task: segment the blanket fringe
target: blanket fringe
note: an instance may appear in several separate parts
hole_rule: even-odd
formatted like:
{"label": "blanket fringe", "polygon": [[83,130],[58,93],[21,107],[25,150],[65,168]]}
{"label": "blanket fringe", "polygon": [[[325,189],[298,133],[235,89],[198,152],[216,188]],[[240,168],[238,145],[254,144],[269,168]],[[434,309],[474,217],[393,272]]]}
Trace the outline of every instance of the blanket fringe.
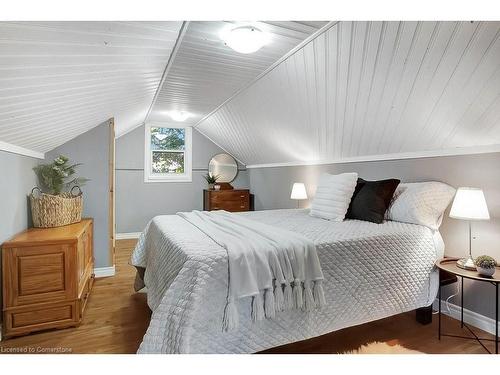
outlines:
{"label": "blanket fringe", "polygon": [[326,299],[324,294],[324,290],[322,284],[322,280],[316,280],[314,284],[314,298],[316,302],[316,305],[321,308],[322,307],[326,306]]}
{"label": "blanket fringe", "polygon": [[302,284],[300,280],[299,279],[295,279],[293,289],[293,295],[296,309],[301,309],[303,306],[303,299]]}
{"label": "blanket fringe", "polygon": [[275,298],[272,287],[270,288],[265,290],[264,302],[265,316],[267,318],[274,318],[276,310],[275,309]]}
{"label": "blanket fringe", "polygon": [[252,311],[251,315],[254,322],[259,321],[264,319],[264,309],[262,297],[260,294],[253,296],[252,303]]}
{"label": "blanket fringe", "polygon": [[305,296],[304,301],[304,309],[307,311],[312,311],[316,306],[310,281],[305,281],[304,284],[304,292]]}
{"label": "blanket fringe", "polygon": [[288,282],[285,283],[284,296],[284,308],[285,310],[289,310],[293,309],[294,305],[293,295],[292,290],[291,284]]}
{"label": "blanket fringe", "polygon": [[230,299],[227,304],[225,309],[223,321],[223,330],[226,332],[236,329],[238,326],[239,321],[238,320],[238,313],[234,299]]}
{"label": "blanket fringe", "polygon": [[275,287],[274,290],[275,308],[276,312],[279,312],[284,311],[285,308],[284,297],[281,283],[277,282]]}
{"label": "blanket fringe", "polygon": [[[301,280],[297,279],[293,283],[293,289],[291,283],[285,282],[284,291],[281,284],[277,281],[274,290],[270,287],[264,291],[264,299],[260,293],[252,297],[252,308],[251,317],[254,322],[262,320],[265,318],[274,318],[277,312],[288,310],[295,308],[310,311],[317,307],[322,307],[326,305],[326,301],[322,284],[322,280],[315,281],[313,287],[311,281],[305,281],[302,286]],[[234,299],[229,299],[224,312],[223,323],[223,331],[227,332],[236,329],[239,323],[238,311]]]}

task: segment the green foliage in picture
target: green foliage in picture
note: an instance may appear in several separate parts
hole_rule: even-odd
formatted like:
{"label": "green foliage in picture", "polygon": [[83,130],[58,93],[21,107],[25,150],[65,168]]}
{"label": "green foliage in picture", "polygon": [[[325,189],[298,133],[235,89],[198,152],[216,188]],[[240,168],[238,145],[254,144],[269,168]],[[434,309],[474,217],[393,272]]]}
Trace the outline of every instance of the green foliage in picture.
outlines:
{"label": "green foliage in picture", "polygon": [[185,129],[181,128],[174,128],[152,127],[151,130],[151,150],[185,150]]}
{"label": "green foliage in picture", "polygon": [[69,164],[69,159],[61,154],[50,164],[41,164],[33,168],[34,171],[38,179],[39,188],[45,193],[54,195],[58,195],[62,192],[69,191],[74,185],[82,186],[90,179],[78,177],[75,177],[76,169],[80,164]]}
{"label": "green foliage in picture", "polygon": [[160,174],[168,173],[175,174],[180,174],[184,173],[184,153],[180,152],[174,152],[152,151],[152,172]]}

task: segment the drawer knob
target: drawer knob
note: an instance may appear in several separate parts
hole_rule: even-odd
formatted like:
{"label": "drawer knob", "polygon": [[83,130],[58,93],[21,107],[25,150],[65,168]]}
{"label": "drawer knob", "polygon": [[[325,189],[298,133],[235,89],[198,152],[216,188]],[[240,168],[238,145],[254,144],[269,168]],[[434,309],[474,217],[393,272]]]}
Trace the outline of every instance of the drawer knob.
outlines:
{"label": "drawer knob", "polygon": [[242,205],[241,204],[240,208],[244,208],[246,206]]}

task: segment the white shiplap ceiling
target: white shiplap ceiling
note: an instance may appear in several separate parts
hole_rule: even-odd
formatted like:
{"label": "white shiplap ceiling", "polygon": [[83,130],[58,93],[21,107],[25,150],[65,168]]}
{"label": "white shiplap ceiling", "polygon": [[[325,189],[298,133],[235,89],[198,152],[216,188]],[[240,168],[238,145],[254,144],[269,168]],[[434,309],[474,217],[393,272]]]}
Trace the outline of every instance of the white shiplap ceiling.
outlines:
{"label": "white shiplap ceiling", "polygon": [[456,148],[500,145],[500,22],[339,22],[315,38],[198,124],[197,129],[214,140],[240,160],[249,165],[300,163],[378,158],[382,155],[401,155],[417,153],[448,152]]}
{"label": "white shiplap ceiling", "polygon": [[464,148],[500,145],[500,22],[331,22],[325,28],[326,22],[259,22],[251,23],[271,35],[270,43],[254,54],[240,54],[225,46],[219,35],[223,29],[242,25],[246,22],[188,22],[0,22],[0,149],[41,155],[113,116],[118,136],[147,121],[171,121],[166,112],[173,110],[189,112],[193,116],[186,121],[248,165],[300,163],[382,158],[391,155],[422,154]]}
{"label": "white shiplap ceiling", "polygon": [[0,149],[42,157],[44,153],[114,116],[117,137],[146,121],[172,121],[164,112],[175,109],[195,114],[186,123],[195,124],[294,47],[327,23],[326,22],[257,22],[251,23],[270,34],[270,43],[254,54],[245,55],[234,52],[221,41],[220,33],[224,28],[249,24],[238,22],[88,22],[0,22]]}
{"label": "white shiplap ceiling", "polygon": [[166,64],[177,39],[182,22],[0,22],[0,143],[14,145],[8,148],[15,151],[20,148],[31,150],[42,154],[114,116],[117,133],[123,133],[143,121],[156,91]]}
{"label": "white shiplap ceiling", "polygon": [[153,108],[148,120],[153,121],[172,121],[167,113],[173,110],[187,112],[193,115],[183,123],[194,124],[200,120],[260,74],[280,58],[312,34],[326,24],[326,22],[254,22],[250,23],[269,35],[269,43],[253,54],[243,54],[236,52],[224,44],[220,36],[223,30],[247,24],[243,22],[190,22],[180,44],[180,46]]}

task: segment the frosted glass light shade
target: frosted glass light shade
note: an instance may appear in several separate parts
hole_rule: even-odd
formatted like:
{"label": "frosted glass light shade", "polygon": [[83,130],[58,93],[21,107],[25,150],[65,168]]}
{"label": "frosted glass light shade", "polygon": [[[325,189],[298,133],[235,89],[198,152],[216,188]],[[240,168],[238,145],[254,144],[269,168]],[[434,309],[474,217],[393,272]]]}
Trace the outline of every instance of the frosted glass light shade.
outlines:
{"label": "frosted glass light shade", "polygon": [[460,187],[456,193],[449,216],[456,219],[471,220],[489,220],[490,218],[484,195],[483,190],[476,188]]}
{"label": "frosted glass light shade", "polygon": [[236,51],[243,54],[247,54],[256,52],[266,44],[268,43],[268,38],[267,34],[256,28],[251,26],[241,26],[243,27],[238,27],[231,30],[227,30],[222,33],[221,37],[226,44],[231,48]]}
{"label": "frosted glass light shade", "polygon": [[291,194],[290,199],[297,200],[302,200],[307,199],[307,194],[306,189],[304,183],[294,183],[293,185]]}

